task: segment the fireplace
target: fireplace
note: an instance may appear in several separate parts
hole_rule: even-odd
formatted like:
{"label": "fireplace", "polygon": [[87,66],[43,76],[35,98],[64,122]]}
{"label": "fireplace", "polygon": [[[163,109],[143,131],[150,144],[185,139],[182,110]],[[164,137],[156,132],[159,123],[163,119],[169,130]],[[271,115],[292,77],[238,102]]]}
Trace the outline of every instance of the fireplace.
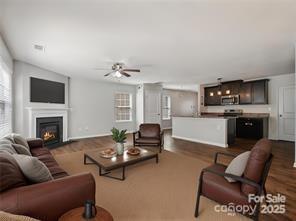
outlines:
{"label": "fireplace", "polygon": [[44,117],[40,118],[36,118],[36,136],[44,140],[44,145],[48,147],[53,147],[58,146],[63,143],[63,117]]}

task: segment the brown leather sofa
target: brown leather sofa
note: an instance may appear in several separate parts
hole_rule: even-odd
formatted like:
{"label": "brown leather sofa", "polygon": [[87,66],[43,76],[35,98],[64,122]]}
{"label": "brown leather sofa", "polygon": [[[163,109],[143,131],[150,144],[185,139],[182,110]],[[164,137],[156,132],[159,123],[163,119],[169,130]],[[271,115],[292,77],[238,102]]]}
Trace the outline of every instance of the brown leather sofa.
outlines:
{"label": "brown leather sofa", "polygon": [[163,132],[161,129],[159,124],[143,123],[145,124],[141,124],[139,128],[139,131],[133,133],[133,142],[134,146],[158,146],[159,148],[159,152],[161,153],[163,145]]}
{"label": "brown leather sofa", "polygon": [[69,176],[58,164],[53,157],[48,149],[43,146],[43,141],[40,139],[33,139],[28,141],[31,153],[46,165],[53,176],[54,180],[46,182],[35,184],[30,183],[22,174],[18,166],[11,155],[2,153],[0,155],[1,160],[0,165],[1,172],[0,177],[5,183],[3,185],[11,181],[15,183],[13,187],[0,192],[0,210],[15,214],[24,215],[45,221],[55,221],[64,213],[74,208],[83,206],[86,200],[91,200],[95,201],[95,181],[92,175],[87,173]]}
{"label": "brown leather sofa", "polygon": [[[265,183],[269,170],[273,156],[271,152],[271,142],[267,139],[262,139],[255,144],[255,145],[252,149],[245,169],[242,177],[233,175],[225,172],[227,166],[222,164],[218,163],[218,156],[223,155],[235,157],[235,155],[219,152],[215,156],[214,164],[202,170],[199,179],[199,185],[198,189],[195,213],[195,217],[198,217],[200,196],[203,196],[224,205],[234,204],[235,205],[250,205],[256,208],[254,214],[243,214],[258,221],[260,205],[260,202],[257,203],[248,201],[248,194],[254,194],[257,196],[266,195]],[[229,177],[237,181],[235,182],[228,182],[224,177]]]}

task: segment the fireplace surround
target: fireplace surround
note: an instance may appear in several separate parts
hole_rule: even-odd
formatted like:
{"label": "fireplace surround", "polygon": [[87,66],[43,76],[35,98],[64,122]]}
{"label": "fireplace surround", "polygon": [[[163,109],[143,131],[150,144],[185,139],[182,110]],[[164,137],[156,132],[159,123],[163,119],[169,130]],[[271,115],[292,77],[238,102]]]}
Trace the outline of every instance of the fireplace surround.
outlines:
{"label": "fireplace surround", "polygon": [[[57,121],[56,117],[60,121],[59,132],[58,134],[61,142],[62,143],[68,142],[68,114],[69,108],[59,108],[39,107],[27,107],[29,117],[29,121],[28,134],[25,136],[32,137],[37,137],[35,136],[41,137],[42,134],[38,134],[37,121],[38,120],[47,118],[55,122]],[[48,130],[54,130],[52,131],[48,131],[51,132],[57,133],[57,125],[53,126],[55,125],[48,124],[47,127]],[[50,133],[45,136],[52,141],[53,137]],[[57,144],[56,144],[52,146],[49,142],[49,147],[58,146]],[[47,125],[42,125],[45,126]]]}
{"label": "fireplace surround", "polygon": [[57,146],[62,143],[63,143],[63,117],[43,117],[41,118],[37,118],[36,121],[36,137],[41,138],[43,139],[45,147],[46,146],[51,147]]}

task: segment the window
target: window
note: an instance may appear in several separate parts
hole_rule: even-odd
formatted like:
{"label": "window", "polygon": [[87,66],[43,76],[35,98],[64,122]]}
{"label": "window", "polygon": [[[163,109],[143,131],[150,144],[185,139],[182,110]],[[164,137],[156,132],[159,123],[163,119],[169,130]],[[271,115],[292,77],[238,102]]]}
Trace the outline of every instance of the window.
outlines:
{"label": "window", "polygon": [[165,95],[164,97],[163,95],[163,106],[162,115],[164,120],[168,120],[171,119],[171,100],[170,96]]}
{"label": "window", "polygon": [[12,117],[11,111],[12,113],[11,100],[11,75],[3,69],[0,62],[0,137],[2,137],[7,134],[11,132],[12,124],[12,120],[11,115]]}
{"label": "window", "polygon": [[128,93],[116,93],[115,96],[115,109],[116,121],[131,121],[132,119],[132,95]]}

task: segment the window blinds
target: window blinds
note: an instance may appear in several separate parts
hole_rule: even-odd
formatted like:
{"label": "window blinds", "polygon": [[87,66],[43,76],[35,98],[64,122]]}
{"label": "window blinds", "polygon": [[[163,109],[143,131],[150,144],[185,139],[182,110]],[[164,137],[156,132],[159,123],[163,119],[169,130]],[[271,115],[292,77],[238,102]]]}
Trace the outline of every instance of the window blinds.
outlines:
{"label": "window blinds", "polygon": [[0,138],[11,132],[12,124],[12,114],[11,95],[11,75],[7,72],[4,69],[0,62]]}

